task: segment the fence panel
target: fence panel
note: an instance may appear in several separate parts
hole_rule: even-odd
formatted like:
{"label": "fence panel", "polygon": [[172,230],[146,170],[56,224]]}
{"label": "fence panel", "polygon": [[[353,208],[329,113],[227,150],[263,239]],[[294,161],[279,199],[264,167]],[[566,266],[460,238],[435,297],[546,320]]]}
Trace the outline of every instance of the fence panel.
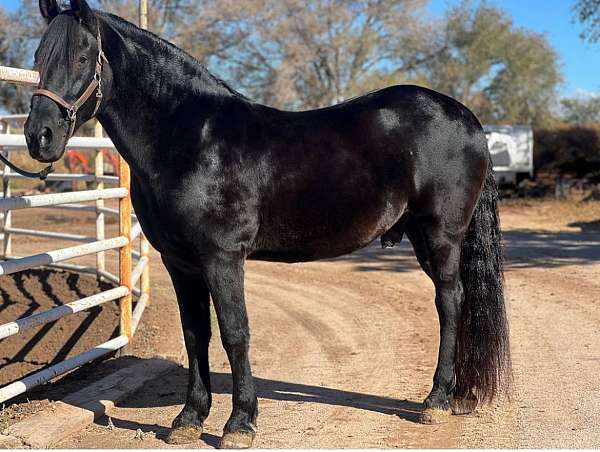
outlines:
{"label": "fence panel", "polygon": [[[11,191],[11,180],[24,177],[13,173],[6,167],[0,173],[3,183],[3,197],[0,201],[1,238],[4,260],[0,260],[0,275],[6,275],[44,266],[91,274],[116,284],[115,288],[56,307],[47,311],[16,320],[0,325],[0,340],[33,328],[111,301],[118,300],[120,307],[120,332],[118,336],[91,349],[0,388],[0,403],[19,395],[31,388],[94,360],[127,346],[131,341],[150,298],[149,245],[133,212],[129,193],[130,177],[129,168],[123,159],[119,158],[118,177],[104,175],[105,149],[115,149],[110,139],[102,137],[101,127],[97,124],[94,137],[73,137],[69,141],[66,148],[94,152],[94,170],[88,174],[53,174],[48,177],[48,181],[80,181],[93,182],[96,189],[14,197]],[[71,211],[92,212],[96,215],[96,236],[13,227],[13,211],[40,207]],[[51,250],[28,256],[16,256],[13,251],[12,235],[34,236],[54,240],[72,240],[86,243],[71,247]],[[5,125],[4,133],[0,134],[0,150],[8,153],[27,152],[25,136],[10,133],[12,122],[23,121],[24,115],[0,115],[0,124]],[[38,72],[0,66],[0,81],[32,86],[38,85],[39,80]],[[119,236],[111,238],[105,237],[105,215],[119,215]],[[118,276],[106,271],[107,251],[112,249],[119,250]],[[90,254],[96,254],[95,267],[63,262],[71,259]],[[104,206],[107,199],[118,199],[119,210]],[[140,251],[133,250],[133,242],[140,237]],[[114,188],[104,188],[105,183],[119,185]],[[133,296],[137,299],[133,310]],[[94,205],[80,204],[93,201]],[[134,269],[133,259],[138,259]]]}

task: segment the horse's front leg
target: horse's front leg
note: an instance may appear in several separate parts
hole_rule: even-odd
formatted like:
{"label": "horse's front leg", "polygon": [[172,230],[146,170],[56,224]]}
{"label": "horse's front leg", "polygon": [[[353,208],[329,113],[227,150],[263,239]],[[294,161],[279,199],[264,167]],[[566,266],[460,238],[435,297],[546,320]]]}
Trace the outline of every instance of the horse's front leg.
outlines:
{"label": "horse's front leg", "polygon": [[208,350],[211,333],[210,310],[210,300],[208,287],[201,274],[193,274],[185,273],[169,263],[167,259],[162,258],[170,275],[176,292],[189,364],[187,396],[183,409],[173,422],[172,429],[166,439],[169,444],[187,444],[198,440],[202,432],[203,423],[209,413],[211,405],[211,395]]}
{"label": "horse's front leg", "polygon": [[222,342],[228,357],[232,371],[233,385],[233,411],[224,428],[224,432],[219,447],[224,448],[247,448],[251,446],[256,433],[257,401],[255,388],[250,366],[248,351],[250,335],[244,297],[244,259],[241,255],[229,253],[218,253],[208,258],[205,267],[205,276],[208,283],[217,315]]}

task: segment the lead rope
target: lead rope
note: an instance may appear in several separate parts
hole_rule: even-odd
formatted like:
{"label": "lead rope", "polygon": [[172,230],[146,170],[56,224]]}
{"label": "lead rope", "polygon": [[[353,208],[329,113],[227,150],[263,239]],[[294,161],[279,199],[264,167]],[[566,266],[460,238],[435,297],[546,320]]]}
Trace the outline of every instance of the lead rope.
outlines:
{"label": "lead rope", "polygon": [[48,177],[48,175],[54,171],[53,165],[51,164],[45,168],[37,172],[32,172],[22,169],[18,167],[7,159],[3,154],[3,152],[0,152],[0,159],[4,164],[8,166],[18,173],[26,177],[33,178],[38,178],[43,181]]}

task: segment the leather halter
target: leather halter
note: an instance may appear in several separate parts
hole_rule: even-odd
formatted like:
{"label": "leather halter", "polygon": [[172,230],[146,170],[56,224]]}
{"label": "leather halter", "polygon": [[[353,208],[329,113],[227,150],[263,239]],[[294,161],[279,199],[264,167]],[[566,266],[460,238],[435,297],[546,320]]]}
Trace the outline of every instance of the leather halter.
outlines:
{"label": "leather halter", "polygon": [[102,71],[103,63],[108,61],[107,60],[102,49],[100,30],[97,34],[98,51],[98,55],[96,59],[95,72],[92,80],[79,98],[71,104],[59,95],[47,89],[39,88],[33,92],[33,96],[42,96],[47,97],[66,110],[67,119],[70,123],[69,132],[67,136],[67,141],[73,135],[78,111],[95,92],[96,102],[92,117],[96,115],[101,103],[103,94],[102,91]]}

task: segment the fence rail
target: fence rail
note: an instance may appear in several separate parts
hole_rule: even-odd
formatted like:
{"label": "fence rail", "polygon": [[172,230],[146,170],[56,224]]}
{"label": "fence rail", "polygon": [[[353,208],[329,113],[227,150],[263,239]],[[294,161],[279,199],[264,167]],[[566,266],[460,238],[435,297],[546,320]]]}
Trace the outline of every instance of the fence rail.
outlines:
{"label": "fence rail", "polygon": [[126,346],[130,340],[126,334],[121,335],[80,354],[67,359],[60,363],[51,366],[12,383],[4,387],[0,388],[0,401],[4,401],[12,398],[24,393],[28,390],[74,369]]}
{"label": "fence rail", "polygon": [[[59,173],[52,173],[47,176],[45,180],[52,181],[76,181],[93,182],[114,183],[118,183],[118,176],[97,176],[90,174],[81,174]],[[5,176],[14,179],[28,179],[27,176],[22,175],[17,173],[8,173],[5,175],[3,171],[0,171],[0,178]]]}
{"label": "fence rail", "polygon": [[27,70],[22,69],[3,66],[0,66],[0,81],[3,81],[16,84],[30,86],[37,86],[39,83],[39,73],[35,71]]}
{"label": "fence rail", "polygon": [[[65,149],[91,150],[95,150],[99,148],[111,149],[115,149],[114,145],[109,138],[91,137],[76,137],[78,136],[70,138]],[[25,138],[23,135],[9,134],[3,134],[0,143],[1,146],[10,150],[27,151],[27,146]]]}
{"label": "fence rail", "polygon": [[[6,167],[0,172],[3,188],[0,203],[1,237],[4,260],[0,260],[0,277],[40,266],[44,266],[91,274],[114,283],[117,287],[32,315],[0,325],[0,341],[30,329],[109,302],[118,301],[120,308],[120,331],[118,336],[91,349],[0,388],[0,403],[12,398],[73,369],[127,346],[131,341],[150,298],[149,245],[132,210],[129,194],[129,169],[123,159],[119,158],[119,176],[104,175],[104,149],[114,149],[113,143],[107,138],[103,138],[101,128],[97,124],[95,137],[73,137],[69,141],[66,148],[94,152],[94,174],[53,173],[48,177],[47,181],[82,181],[94,184],[94,189],[68,192],[21,196],[17,197],[12,195],[11,181],[23,178]],[[12,226],[13,212],[30,208],[47,208],[95,213],[96,217],[96,234],[91,236],[75,233],[47,231],[30,228],[20,228]],[[27,256],[18,256],[13,253],[12,239],[15,235],[39,237],[54,240],[65,240],[85,243],[79,245],[46,251]],[[10,133],[11,125],[24,119],[24,115],[0,116],[0,124],[4,125],[4,133],[0,134],[0,151],[7,154],[27,151],[25,136]],[[0,80],[23,85],[37,85],[39,81],[38,72],[0,66]],[[119,217],[119,235],[111,238],[105,238],[105,215],[115,215]],[[106,270],[105,251],[117,250],[119,254],[119,272],[116,276]],[[88,255],[96,255],[95,266],[69,263],[65,261]],[[118,209],[106,207],[104,202],[108,199],[118,200]],[[133,243],[139,238],[139,252],[133,249]],[[119,185],[113,188],[105,188],[104,184]],[[80,204],[93,201],[94,205]],[[133,296],[137,300],[133,309]]]}
{"label": "fence rail", "polygon": [[13,321],[0,326],[0,339],[2,339],[43,324],[55,321],[65,316],[98,306],[106,302],[118,299],[128,293],[128,288],[124,286],[120,286],[79,300],[56,307],[42,313],[36,314]]}
{"label": "fence rail", "polygon": [[0,211],[24,209],[24,208],[45,207],[66,203],[72,203],[90,201],[94,201],[98,199],[127,198],[129,193],[128,188],[122,187],[98,190],[91,190],[72,192],[25,196],[0,199]]}

